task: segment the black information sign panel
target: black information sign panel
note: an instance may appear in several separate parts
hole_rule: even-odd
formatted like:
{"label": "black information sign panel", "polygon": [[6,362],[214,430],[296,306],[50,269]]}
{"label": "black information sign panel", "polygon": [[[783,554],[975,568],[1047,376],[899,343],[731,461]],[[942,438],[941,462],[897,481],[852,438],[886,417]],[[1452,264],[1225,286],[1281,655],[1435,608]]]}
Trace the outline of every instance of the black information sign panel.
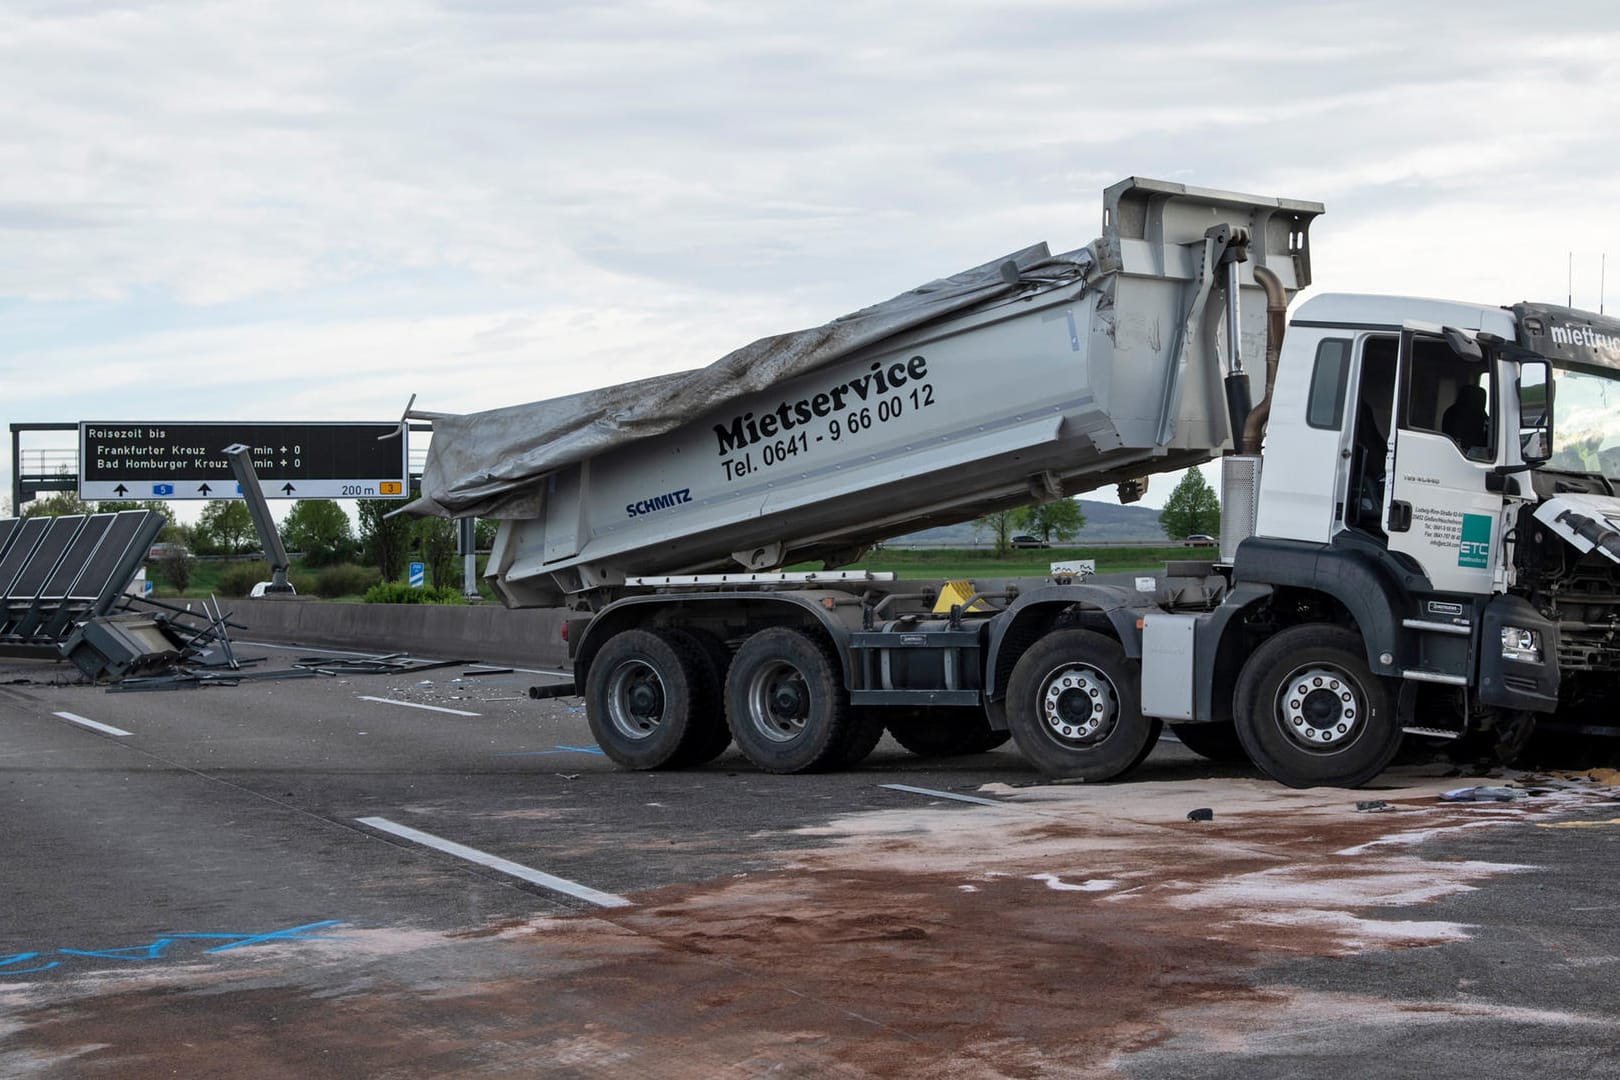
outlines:
{"label": "black information sign panel", "polygon": [[97,500],[192,499],[240,498],[241,494],[223,448],[237,444],[251,446],[255,470],[266,498],[404,498],[408,493],[408,440],[399,423],[304,422],[300,423],[224,422],[130,422],[81,422],[79,426],[80,498]]}

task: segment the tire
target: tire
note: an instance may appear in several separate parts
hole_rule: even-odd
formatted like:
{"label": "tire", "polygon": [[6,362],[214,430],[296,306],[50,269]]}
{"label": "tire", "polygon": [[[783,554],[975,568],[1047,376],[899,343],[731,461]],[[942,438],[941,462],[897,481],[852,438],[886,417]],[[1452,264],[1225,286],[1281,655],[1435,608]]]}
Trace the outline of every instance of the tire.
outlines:
{"label": "tire", "polygon": [[945,757],[977,754],[999,747],[1012,737],[1010,732],[993,730],[986,715],[980,709],[918,709],[892,710],[888,724],[888,732],[905,749],[920,757]]}
{"label": "tire", "polygon": [[589,726],[598,746],[614,761],[630,769],[644,770],[678,766],[702,723],[697,720],[704,694],[700,662],[690,643],[662,632],[635,629],[622,632],[610,639],[594,659],[587,679],[585,696]]}
{"label": "tire", "polygon": [[1008,684],[1006,710],[1012,737],[1025,758],[1046,776],[1097,781],[1111,780],[1131,770],[1150,754],[1163,725],[1141,715],[1137,666],[1128,660],[1118,642],[1094,631],[1070,629],[1052,632],[1039,639],[1017,661]]}
{"label": "tire", "polygon": [[660,637],[672,642],[692,668],[692,675],[698,691],[688,734],[671,766],[690,767],[709,763],[730,747],[731,735],[724,718],[724,679],[730,660],[730,652],[717,636],[701,628],[676,628],[656,631]]}
{"label": "tire", "polygon": [[1171,723],[1170,728],[1176,739],[1189,750],[1206,759],[1217,762],[1248,763],[1249,759],[1234,725],[1230,723]]}
{"label": "tire", "polygon": [[723,688],[732,658],[731,652],[721,637],[709,630],[699,627],[679,627],[678,632],[690,638],[702,651],[714,668],[722,690],[723,700]]}
{"label": "tire", "polygon": [[1235,727],[1252,762],[1267,775],[1289,787],[1359,787],[1374,778],[1389,764],[1401,746],[1402,736],[1391,681],[1372,674],[1365,660],[1362,639],[1352,630],[1323,624],[1306,624],[1279,631],[1252,654],[1239,674],[1234,697]]}
{"label": "tire", "polygon": [[1133,771],[1144,762],[1158,746],[1163,731],[1164,723],[1161,718],[1148,718],[1148,732],[1143,747],[1133,759],[1121,775]]}
{"label": "tire", "polygon": [[744,755],[760,769],[774,773],[797,773],[836,767],[852,748],[848,735],[852,717],[837,658],[827,643],[794,628],[777,627],[758,632],[746,640],[733,659],[726,685],[726,717],[733,737]]}
{"label": "tire", "polygon": [[831,768],[852,768],[867,758],[880,742],[885,732],[884,710],[852,706],[842,748],[835,761],[828,763]]}

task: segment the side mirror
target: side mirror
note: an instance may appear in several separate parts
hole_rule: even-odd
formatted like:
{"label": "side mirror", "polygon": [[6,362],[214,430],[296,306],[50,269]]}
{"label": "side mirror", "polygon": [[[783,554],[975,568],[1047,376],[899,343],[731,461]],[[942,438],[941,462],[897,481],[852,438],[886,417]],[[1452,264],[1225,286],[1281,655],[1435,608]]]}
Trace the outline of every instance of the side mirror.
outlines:
{"label": "side mirror", "polygon": [[1519,363],[1518,395],[1519,417],[1519,435],[1522,457],[1527,465],[1542,465],[1551,457],[1553,444],[1553,386],[1550,364],[1546,359],[1523,359]]}

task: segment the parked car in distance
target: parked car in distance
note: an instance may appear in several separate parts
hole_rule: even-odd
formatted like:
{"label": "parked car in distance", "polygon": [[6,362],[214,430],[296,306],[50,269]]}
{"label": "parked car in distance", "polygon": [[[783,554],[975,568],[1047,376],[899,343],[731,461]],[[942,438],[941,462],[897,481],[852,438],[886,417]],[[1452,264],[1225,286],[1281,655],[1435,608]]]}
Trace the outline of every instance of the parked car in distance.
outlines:
{"label": "parked car in distance", "polygon": [[1185,545],[1197,547],[1208,546],[1216,546],[1218,542],[1215,538],[1206,534],[1189,534],[1184,541]]}
{"label": "parked car in distance", "polygon": [[1010,546],[1015,549],[1038,549],[1051,547],[1049,542],[1038,537],[1027,535],[1016,535],[1011,538]]}
{"label": "parked car in distance", "polygon": [[161,559],[168,556],[189,556],[189,549],[183,544],[167,542],[152,544],[148,554],[148,561]]}

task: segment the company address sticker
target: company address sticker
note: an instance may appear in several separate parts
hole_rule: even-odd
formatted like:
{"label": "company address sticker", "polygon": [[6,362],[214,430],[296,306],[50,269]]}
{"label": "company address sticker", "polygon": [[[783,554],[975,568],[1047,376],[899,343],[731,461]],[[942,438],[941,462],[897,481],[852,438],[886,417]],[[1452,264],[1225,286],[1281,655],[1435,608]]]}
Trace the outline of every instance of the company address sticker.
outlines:
{"label": "company address sticker", "polygon": [[818,444],[849,439],[934,405],[934,386],[928,382],[928,360],[920,354],[903,361],[873,363],[865,373],[796,400],[782,401],[769,411],[739,413],[725,423],[712,425],[727,482],[814,451]]}

